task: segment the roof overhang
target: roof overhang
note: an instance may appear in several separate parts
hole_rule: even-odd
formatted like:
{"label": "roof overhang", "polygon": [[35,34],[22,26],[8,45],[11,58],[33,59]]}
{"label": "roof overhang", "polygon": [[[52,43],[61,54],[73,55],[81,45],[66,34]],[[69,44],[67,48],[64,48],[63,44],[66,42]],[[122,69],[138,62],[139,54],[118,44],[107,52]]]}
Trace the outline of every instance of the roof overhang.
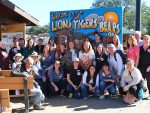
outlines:
{"label": "roof overhang", "polygon": [[30,15],[25,12],[25,11],[18,7],[14,4],[11,2],[7,0],[0,0],[0,24],[6,24],[4,25],[13,24],[22,23],[26,23],[27,26],[32,26],[39,25],[39,21],[37,19]]}

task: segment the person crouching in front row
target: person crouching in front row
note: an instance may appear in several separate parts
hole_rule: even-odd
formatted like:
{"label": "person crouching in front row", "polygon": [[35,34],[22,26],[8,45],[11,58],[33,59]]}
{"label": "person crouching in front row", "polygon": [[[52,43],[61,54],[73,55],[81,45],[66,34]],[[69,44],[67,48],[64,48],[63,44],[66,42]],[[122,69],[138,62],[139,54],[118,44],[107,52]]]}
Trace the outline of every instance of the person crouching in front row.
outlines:
{"label": "person crouching in front row", "polygon": [[81,87],[83,99],[87,99],[87,97],[91,95],[91,94],[95,96],[98,96],[99,88],[99,74],[96,73],[96,69],[94,65],[92,65],[89,67],[89,71],[85,71],[83,77],[83,81]]}
{"label": "person crouching in front row", "polygon": [[82,97],[80,95],[80,89],[83,75],[84,71],[80,66],[79,68],[79,58],[75,58],[74,60],[73,58],[73,68],[72,66],[70,70],[68,70],[67,75],[67,81],[68,83],[66,88],[68,95],[69,93],[69,98],[73,97],[72,96],[78,99],[78,98]]}
{"label": "person crouching in front row", "polygon": [[111,72],[109,68],[109,64],[107,63],[106,63],[102,65],[102,74],[100,76],[100,95],[99,99],[103,100],[105,97],[105,93],[107,93],[108,91],[109,95],[111,95],[112,97],[116,97],[117,96],[116,83],[116,79],[117,77]]}
{"label": "person crouching in front row", "polygon": [[[142,82],[143,80],[140,70],[135,67],[134,64],[134,60],[132,59],[127,59],[126,67],[123,73],[121,80],[121,86],[119,90],[120,93],[123,94],[128,95],[126,94],[133,96],[131,97],[135,97],[135,99],[133,100],[141,99],[143,98],[142,95],[144,94],[140,94],[140,92],[142,89]],[[129,102],[130,105],[131,103],[132,102]],[[134,101],[133,101],[132,103],[134,103]]]}

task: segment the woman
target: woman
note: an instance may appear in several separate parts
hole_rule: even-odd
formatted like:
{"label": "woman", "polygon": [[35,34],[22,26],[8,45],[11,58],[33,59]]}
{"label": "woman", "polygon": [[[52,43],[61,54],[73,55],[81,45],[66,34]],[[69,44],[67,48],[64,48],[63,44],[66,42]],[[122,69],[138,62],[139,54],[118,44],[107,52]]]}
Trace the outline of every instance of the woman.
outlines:
{"label": "woman", "polygon": [[6,49],[6,42],[2,41],[1,40],[0,54],[0,69],[3,70],[8,70],[9,68],[9,57],[8,53]]}
{"label": "woman", "polygon": [[134,96],[136,99],[139,99],[141,95],[139,95],[139,92],[142,87],[142,84],[141,83],[143,79],[141,74],[140,70],[135,67],[134,64],[134,60],[132,59],[127,59],[126,68],[123,73],[121,80],[120,89],[120,94],[126,94],[127,92]]}
{"label": "woman", "polygon": [[64,73],[64,77],[66,78],[67,74],[66,75],[67,71],[67,62],[66,53],[66,49],[64,48],[66,48],[64,44],[60,44],[57,46],[57,50],[55,55],[55,59],[60,61],[61,65],[62,68]]}
{"label": "woman", "polygon": [[101,100],[105,98],[105,95],[103,95],[107,92],[109,92],[110,95],[112,95],[112,97],[116,96],[117,92],[116,87],[116,78],[110,70],[109,68],[109,64],[108,63],[104,63],[106,64],[103,64],[102,69],[102,75],[100,77],[100,95],[99,99],[101,99]]}
{"label": "woman", "polygon": [[68,49],[66,53],[67,67],[70,67],[72,62],[73,62],[74,59],[78,58],[79,54],[79,52],[76,48],[75,50],[75,45],[74,41],[69,41],[68,44]]}
{"label": "woman", "polygon": [[95,59],[96,65],[96,72],[99,73],[100,71],[101,69],[102,71],[102,65],[108,62],[108,56],[104,50],[103,44],[98,44],[96,47]]}
{"label": "woman", "polygon": [[48,71],[52,68],[52,66],[54,63],[54,54],[52,54],[50,50],[50,46],[51,45],[47,44],[44,46],[43,53],[41,56],[41,65],[43,69],[46,76],[48,75]]}
{"label": "woman", "polygon": [[80,62],[81,67],[85,70],[88,70],[90,66],[93,62],[95,58],[95,55],[94,50],[93,50],[91,45],[90,42],[84,42],[83,45],[83,50],[79,52],[79,56]]}
{"label": "woman", "polygon": [[75,98],[77,96],[76,93],[77,95],[80,91],[80,88],[82,80],[82,77],[84,72],[82,68],[80,67],[79,66],[79,59],[77,58],[76,57],[73,61],[73,67],[70,68],[70,70],[68,70],[67,75],[67,80],[68,84],[67,87],[67,91],[69,94],[70,99],[74,94]]}
{"label": "woman", "polygon": [[[148,35],[144,35],[143,38],[143,46],[140,47],[140,50],[139,57],[140,55],[138,67],[141,72],[144,79],[146,78],[147,82],[147,84],[149,91],[149,95],[150,93],[150,59],[149,61],[150,55],[150,36]],[[149,98],[147,99],[150,99],[150,95]]]}
{"label": "woman", "polygon": [[45,96],[45,97],[49,97],[50,95],[49,96],[50,92],[50,88],[49,88],[47,83],[45,74],[43,68],[41,66],[40,57],[37,52],[33,52],[31,55],[32,59],[34,60],[33,67],[35,77],[35,81],[38,83],[41,88],[42,91]]}
{"label": "woman", "polygon": [[55,53],[56,51],[56,45],[53,38],[50,38],[48,42],[49,46],[50,44],[51,52]]}
{"label": "woman", "polygon": [[136,67],[137,67],[139,58],[139,48],[137,44],[137,42],[134,36],[132,35],[130,35],[127,40],[127,51],[126,52],[127,58],[129,58],[133,59]]}
{"label": "woman", "polygon": [[83,77],[83,79],[81,87],[83,98],[83,99],[87,99],[88,95],[91,94],[95,94],[93,95],[98,96],[99,90],[99,74],[96,73],[96,69],[94,65],[92,65],[89,67],[89,71],[85,71]]}
{"label": "woman", "polygon": [[116,50],[122,50],[123,52],[123,48],[121,43],[120,45],[120,40],[118,35],[115,34],[112,39],[114,46],[115,44]]}
{"label": "woman", "polygon": [[27,47],[26,46],[27,57],[31,55],[35,50],[36,52],[34,44],[34,40],[32,38],[28,40]]}
{"label": "woman", "polygon": [[63,71],[60,65],[60,61],[56,60],[54,64],[54,67],[50,70],[49,79],[50,84],[51,94],[59,93],[60,94],[64,94],[65,89],[66,85],[66,79],[64,79],[63,75]]}

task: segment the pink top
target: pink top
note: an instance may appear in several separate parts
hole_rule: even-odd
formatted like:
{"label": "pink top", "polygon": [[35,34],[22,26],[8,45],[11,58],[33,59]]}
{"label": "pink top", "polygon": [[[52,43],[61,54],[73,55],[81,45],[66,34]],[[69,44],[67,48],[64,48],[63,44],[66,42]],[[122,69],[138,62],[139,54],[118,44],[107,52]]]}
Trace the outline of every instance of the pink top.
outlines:
{"label": "pink top", "polygon": [[127,58],[132,58],[136,64],[137,57],[136,54],[139,53],[140,49],[138,46],[139,45],[134,45],[136,46],[130,47],[129,50],[128,48],[126,52]]}

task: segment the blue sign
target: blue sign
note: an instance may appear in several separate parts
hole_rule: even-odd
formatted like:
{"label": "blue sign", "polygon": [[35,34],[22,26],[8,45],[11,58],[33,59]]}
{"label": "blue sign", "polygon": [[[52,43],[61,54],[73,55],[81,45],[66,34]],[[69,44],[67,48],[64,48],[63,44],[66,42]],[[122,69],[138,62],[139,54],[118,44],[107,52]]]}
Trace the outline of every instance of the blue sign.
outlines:
{"label": "blue sign", "polygon": [[103,38],[104,36],[104,42],[108,42],[110,37],[111,37],[115,34],[117,34],[119,37],[122,44],[122,20],[123,22],[122,15],[122,8],[120,7],[116,7],[118,8],[98,8],[94,9],[78,10],[62,11],[58,11],[50,12],[50,36],[53,37],[58,38],[64,35],[69,39],[70,38],[74,39],[76,38],[80,38],[89,37],[92,41],[93,39],[93,34],[96,30]]}

